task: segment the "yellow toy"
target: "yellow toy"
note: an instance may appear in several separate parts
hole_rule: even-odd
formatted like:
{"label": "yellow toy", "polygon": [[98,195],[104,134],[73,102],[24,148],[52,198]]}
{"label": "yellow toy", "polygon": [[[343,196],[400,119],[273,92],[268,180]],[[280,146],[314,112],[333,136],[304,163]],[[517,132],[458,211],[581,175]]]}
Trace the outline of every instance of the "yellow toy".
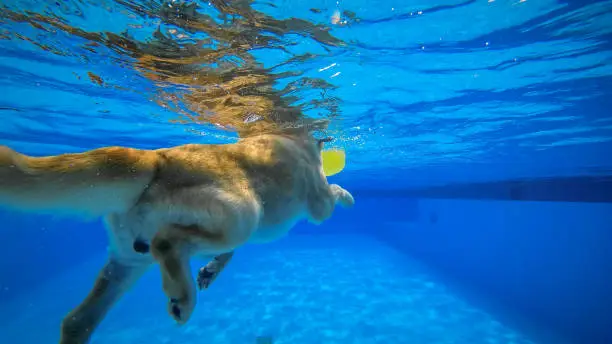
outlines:
{"label": "yellow toy", "polygon": [[331,150],[326,150],[321,152],[322,160],[322,165],[324,172],[327,177],[334,175],[340,172],[344,169],[345,165],[346,158],[344,150],[333,149]]}

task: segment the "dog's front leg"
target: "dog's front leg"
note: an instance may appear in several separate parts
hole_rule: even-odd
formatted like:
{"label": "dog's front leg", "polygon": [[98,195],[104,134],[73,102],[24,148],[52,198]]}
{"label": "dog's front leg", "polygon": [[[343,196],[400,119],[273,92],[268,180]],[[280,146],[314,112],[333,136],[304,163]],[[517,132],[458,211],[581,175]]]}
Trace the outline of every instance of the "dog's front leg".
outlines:
{"label": "dog's front leg", "polygon": [[333,196],[336,203],[338,203],[342,206],[345,207],[349,207],[353,206],[355,202],[353,197],[352,194],[343,188],[336,184],[331,184],[330,187]]}
{"label": "dog's front leg", "polygon": [[200,268],[198,272],[197,282],[200,290],[207,289],[210,285],[217,277],[234,255],[234,251],[231,251],[214,257],[207,265]]}
{"label": "dog's front leg", "polygon": [[336,184],[323,184],[321,185],[315,185],[310,191],[308,197],[308,208],[310,215],[310,221],[314,223],[318,224],[328,219],[332,214],[337,203],[344,207],[352,207],[355,201],[352,195],[346,190]]}
{"label": "dog's front leg", "polygon": [[69,313],[62,321],[61,330],[60,344],[83,344],[88,342],[95,329],[103,319],[107,313],[126,291],[131,288],[147,269],[149,264],[135,265],[125,265],[120,262],[109,259],[100,272],[93,287],[83,302]]}

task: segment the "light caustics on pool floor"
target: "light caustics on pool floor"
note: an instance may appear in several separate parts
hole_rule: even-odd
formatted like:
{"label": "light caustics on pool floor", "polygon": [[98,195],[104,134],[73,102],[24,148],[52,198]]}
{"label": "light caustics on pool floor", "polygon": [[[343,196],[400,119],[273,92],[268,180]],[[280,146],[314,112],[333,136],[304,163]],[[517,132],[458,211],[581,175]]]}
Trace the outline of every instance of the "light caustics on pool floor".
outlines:
{"label": "light caustics on pool floor", "polygon": [[[292,343],[488,343],[536,343],[520,333],[502,324],[491,315],[469,305],[445,286],[437,282],[418,265],[402,254],[368,237],[323,235],[291,238],[272,244],[247,247],[237,253],[232,262],[209,290],[200,293],[197,308],[190,322],[182,327],[175,326],[167,314],[158,271],[152,269],[110,313],[93,338],[92,344],[177,343],[243,344],[256,342],[258,337],[272,337],[275,344]],[[75,268],[9,305],[4,305],[0,317],[0,342],[18,344],[57,343],[60,318],[85,295],[103,261],[103,256]]]}

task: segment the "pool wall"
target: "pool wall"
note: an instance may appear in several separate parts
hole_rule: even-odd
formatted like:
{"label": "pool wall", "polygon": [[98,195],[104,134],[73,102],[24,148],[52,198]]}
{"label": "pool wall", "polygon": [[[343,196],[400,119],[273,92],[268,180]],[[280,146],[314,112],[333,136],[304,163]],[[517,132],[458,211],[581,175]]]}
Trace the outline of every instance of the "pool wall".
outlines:
{"label": "pool wall", "polygon": [[[576,343],[612,343],[612,238],[612,203],[583,203],[491,201],[448,199],[415,199],[390,197],[374,201],[371,206],[395,208],[399,214],[407,214],[405,221],[389,220],[371,232],[379,238],[409,254],[452,279],[541,325],[559,332]],[[366,214],[365,210],[358,213]]]}

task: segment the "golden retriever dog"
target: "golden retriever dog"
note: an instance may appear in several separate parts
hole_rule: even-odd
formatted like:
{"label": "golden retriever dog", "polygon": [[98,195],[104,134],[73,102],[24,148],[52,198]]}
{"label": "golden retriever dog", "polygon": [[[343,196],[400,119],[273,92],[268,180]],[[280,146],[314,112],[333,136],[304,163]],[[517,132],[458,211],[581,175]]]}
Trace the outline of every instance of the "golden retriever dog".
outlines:
{"label": "golden retriever dog", "polygon": [[331,216],[337,203],[348,208],[354,204],[353,196],[340,186],[328,183],[322,167],[321,154],[324,140],[316,140],[308,130],[286,130],[242,138],[236,143],[215,145],[209,144],[191,144],[156,150],[143,150],[120,147],[105,147],[81,153],[41,157],[32,157],[21,154],[5,146],[0,146],[0,204],[20,210],[82,214],[104,217],[109,237],[109,256],[87,298],[64,318],[61,325],[61,344],[87,343],[95,329],[118,299],[134,284],[153,263],[159,263],[163,290],[168,299],[168,312],[177,323],[183,324],[188,321],[195,307],[197,290],[196,281],[190,270],[190,257],[198,257],[209,260],[220,256],[225,262],[235,249],[247,243],[272,241],[283,236],[302,218],[318,225]]}

